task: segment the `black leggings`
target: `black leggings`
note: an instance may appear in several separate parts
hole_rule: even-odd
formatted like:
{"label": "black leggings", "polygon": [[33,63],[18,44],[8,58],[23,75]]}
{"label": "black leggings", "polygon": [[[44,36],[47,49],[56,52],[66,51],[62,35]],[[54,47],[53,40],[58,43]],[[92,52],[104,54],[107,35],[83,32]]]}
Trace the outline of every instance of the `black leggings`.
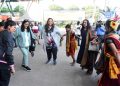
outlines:
{"label": "black leggings", "polygon": [[98,53],[97,51],[88,51],[89,54],[88,59],[88,70],[93,71],[93,66],[94,68],[95,63]]}
{"label": "black leggings", "polygon": [[57,58],[57,47],[48,48],[46,47],[47,54],[48,60],[51,60],[53,54],[53,60],[55,61]]}

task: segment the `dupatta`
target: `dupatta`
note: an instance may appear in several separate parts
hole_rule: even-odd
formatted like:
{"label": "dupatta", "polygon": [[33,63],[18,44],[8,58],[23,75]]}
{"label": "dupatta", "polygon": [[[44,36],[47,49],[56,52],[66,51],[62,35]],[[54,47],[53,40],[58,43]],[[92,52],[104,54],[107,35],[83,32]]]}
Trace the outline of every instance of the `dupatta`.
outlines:
{"label": "dupatta", "polygon": [[[107,48],[105,44],[105,46],[104,53],[106,58],[109,58],[109,77],[112,79],[118,79],[118,76],[116,75],[120,74],[120,69],[117,65],[115,61],[116,57],[110,52],[107,51]],[[112,39],[113,40],[115,45],[118,50],[119,53],[120,51],[120,46],[119,48],[120,44],[120,42],[117,38],[116,40],[116,37],[112,35],[108,37],[106,37]]]}

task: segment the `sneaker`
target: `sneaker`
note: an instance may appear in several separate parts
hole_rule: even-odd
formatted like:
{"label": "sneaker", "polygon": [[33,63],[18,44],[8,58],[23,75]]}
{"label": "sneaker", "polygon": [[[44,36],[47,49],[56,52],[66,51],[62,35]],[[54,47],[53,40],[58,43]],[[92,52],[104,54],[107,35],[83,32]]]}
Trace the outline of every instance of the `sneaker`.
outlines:
{"label": "sneaker", "polygon": [[75,62],[70,63],[71,66],[74,66],[75,64]]}
{"label": "sneaker", "polygon": [[48,60],[44,63],[47,64],[51,61],[49,60]]}
{"label": "sneaker", "polygon": [[27,66],[23,65],[21,66],[27,71],[31,71],[31,68]]}
{"label": "sneaker", "polygon": [[53,65],[56,65],[58,63],[55,61],[53,61]]}
{"label": "sneaker", "polygon": [[86,74],[88,75],[92,75],[93,71],[91,70],[87,70]]}

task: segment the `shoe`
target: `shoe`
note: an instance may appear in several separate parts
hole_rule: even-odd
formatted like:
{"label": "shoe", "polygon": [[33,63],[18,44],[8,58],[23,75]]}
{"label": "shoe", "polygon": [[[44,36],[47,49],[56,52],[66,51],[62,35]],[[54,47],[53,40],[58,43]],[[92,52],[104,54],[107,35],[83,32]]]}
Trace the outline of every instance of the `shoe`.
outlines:
{"label": "shoe", "polygon": [[75,64],[75,62],[70,63],[71,66],[74,66]]}
{"label": "shoe", "polygon": [[89,75],[91,75],[93,72],[94,71],[88,70],[87,70],[86,74]]}
{"label": "shoe", "polygon": [[31,71],[31,68],[27,66],[23,65],[21,66],[27,71]]}
{"label": "shoe", "polygon": [[49,60],[48,60],[44,63],[47,64],[51,61]]}
{"label": "shoe", "polygon": [[55,61],[53,61],[53,65],[56,65],[58,63]]}
{"label": "shoe", "polygon": [[34,52],[31,52],[31,56],[34,57]]}
{"label": "shoe", "polygon": [[14,48],[17,48],[17,45],[15,45]]}

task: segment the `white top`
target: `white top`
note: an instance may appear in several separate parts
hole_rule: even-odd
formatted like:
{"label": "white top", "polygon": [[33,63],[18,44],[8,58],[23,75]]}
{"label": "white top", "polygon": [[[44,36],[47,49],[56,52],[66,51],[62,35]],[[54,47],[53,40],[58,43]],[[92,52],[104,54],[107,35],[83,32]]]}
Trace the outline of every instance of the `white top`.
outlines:
{"label": "white top", "polygon": [[[76,25],[75,29],[74,30],[75,34],[77,35],[81,35],[81,28],[83,26],[79,25]],[[80,29],[78,29],[79,27]]]}
{"label": "white top", "polygon": [[27,34],[27,30],[25,28],[25,40],[26,38],[25,42],[25,46],[28,47],[29,45],[29,39]]}

